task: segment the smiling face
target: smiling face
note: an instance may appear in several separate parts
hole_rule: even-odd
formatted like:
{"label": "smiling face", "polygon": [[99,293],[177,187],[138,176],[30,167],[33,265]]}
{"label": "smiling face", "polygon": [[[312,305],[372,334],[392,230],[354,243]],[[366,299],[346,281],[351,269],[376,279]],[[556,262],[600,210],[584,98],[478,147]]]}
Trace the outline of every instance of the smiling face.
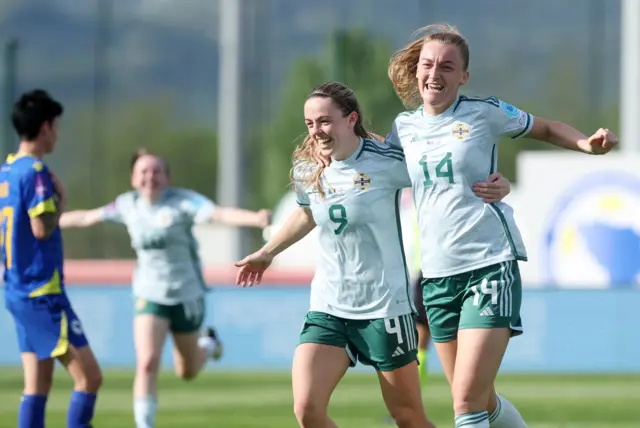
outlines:
{"label": "smiling face", "polygon": [[304,112],[305,122],[309,135],[316,143],[322,156],[331,156],[335,158],[340,158],[347,147],[344,145],[354,137],[354,127],[358,118],[357,112],[353,111],[345,115],[342,109],[328,96],[313,96],[306,101],[304,108]]}
{"label": "smiling face", "polygon": [[458,95],[459,86],[465,85],[469,77],[469,73],[466,69],[463,55],[459,47],[453,44],[444,43],[434,40],[424,42],[419,58],[416,73],[419,91],[424,103],[425,112],[432,115],[438,115],[452,105]]}
{"label": "smiling face", "polygon": [[138,158],[134,164],[131,176],[131,186],[135,189],[142,195],[151,199],[155,199],[168,184],[168,174],[163,160],[153,155],[143,155]]}

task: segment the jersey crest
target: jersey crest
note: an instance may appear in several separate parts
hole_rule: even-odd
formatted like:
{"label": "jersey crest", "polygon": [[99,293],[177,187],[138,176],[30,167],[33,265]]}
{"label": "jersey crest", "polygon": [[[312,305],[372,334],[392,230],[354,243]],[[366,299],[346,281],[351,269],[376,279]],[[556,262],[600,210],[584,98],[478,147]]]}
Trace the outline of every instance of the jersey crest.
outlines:
{"label": "jersey crest", "polygon": [[466,124],[462,122],[458,122],[453,126],[452,131],[452,136],[456,138],[458,140],[463,140],[470,136],[471,132],[470,127]]}
{"label": "jersey crest", "polygon": [[372,183],[371,178],[368,177],[365,173],[361,172],[361,173],[356,174],[354,178],[354,184],[355,188],[360,190],[362,191],[366,190],[370,187]]}

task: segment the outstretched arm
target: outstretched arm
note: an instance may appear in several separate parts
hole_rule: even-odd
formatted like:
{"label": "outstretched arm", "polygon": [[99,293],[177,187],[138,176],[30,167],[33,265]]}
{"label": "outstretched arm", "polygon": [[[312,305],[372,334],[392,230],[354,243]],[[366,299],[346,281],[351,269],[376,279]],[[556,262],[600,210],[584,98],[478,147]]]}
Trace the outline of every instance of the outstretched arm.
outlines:
{"label": "outstretched arm", "polygon": [[102,209],[93,209],[91,210],[76,210],[63,213],[60,218],[59,223],[60,228],[64,229],[75,228],[85,228],[99,223],[103,221]]}
{"label": "outstretched arm", "polygon": [[264,209],[257,211],[253,211],[244,209],[227,207],[216,207],[211,216],[211,221],[221,223],[232,226],[240,226],[265,228],[270,224],[271,218],[271,214],[269,210]]}
{"label": "outstretched arm", "polygon": [[235,282],[243,287],[256,285],[261,282],[263,274],[272,262],[274,257],[303,238],[316,227],[310,208],[299,207],[291,215],[283,227],[259,250],[236,263],[235,266],[240,268]]}
{"label": "outstretched arm", "polygon": [[588,137],[579,131],[567,124],[557,121],[553,121],[536,117],[532,127],[527,137],[532,138],[550,143],[565,149],[592,154],[607,154],[618,142],[618,137],[610,130],[603,128],[598,129],[592,136]]}

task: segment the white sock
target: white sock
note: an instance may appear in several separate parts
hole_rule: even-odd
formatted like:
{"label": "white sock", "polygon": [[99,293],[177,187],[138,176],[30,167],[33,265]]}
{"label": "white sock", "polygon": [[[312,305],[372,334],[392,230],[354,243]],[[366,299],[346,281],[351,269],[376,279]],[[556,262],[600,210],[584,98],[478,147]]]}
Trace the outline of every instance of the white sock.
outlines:
{"label": "white sock", "polygon": [[455,417],[455,428],[490,428],[488,416],[488,411],[484,411],[480,412],[467,413],[459,415]]}
{"label": "white sock", "polygon": [[202,336],[198,338],[198,346],[201,348],[205,349],[207,353],[207,355],[211,356],[215,352],[217,348],[217,344],[215,340],[208,336]]}
{"label": "white sock", "polygon": [[136,398],[134,402],[134,416],[136,428],[154,428],[157,408],[157,401],[156,397],[149,396],[144,398]]}
{"label": "white sock", "polygon": [[505,398],[497,394],[497,406],[494,412],[490,416],[489,418],[490,428],[528,428],[522,417],[514,405]]}

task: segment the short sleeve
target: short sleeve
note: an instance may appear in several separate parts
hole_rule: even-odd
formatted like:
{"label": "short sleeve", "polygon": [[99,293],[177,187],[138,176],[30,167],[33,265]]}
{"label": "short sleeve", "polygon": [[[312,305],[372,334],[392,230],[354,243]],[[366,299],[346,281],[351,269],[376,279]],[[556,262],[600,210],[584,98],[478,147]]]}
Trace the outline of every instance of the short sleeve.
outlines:
{"label": "short sleeve", "polygon": [[22,183],[22,194],[26,203],[28,213],[31,218],[37,217],[45,213],[55,213],[57,209],[55,201],[55,192],[51,176],[46,166],[41,161],[35,161],[24,177]]}
{"label": "short sleeve", "polygon": [[296,196],[296,201],[299,206],[306,208],[310,207],[310,199],[306,189],[306,186],[304,182],[306,175],[310,173],[311,171],[310,167],[301,164],[297,164],[299,165],[294,166],[293,181],[293,185]]}
{"label": "short sleeve", "polygon": [[498,107],[492,104],[488,106],[490,114],[489,120],[490,120],[494,130],[499,137],[505,135],[513,139],[524,137],[531,130],[534,121],[534,117],[528,113],[512,105],[506,103],[498,99]]}
{"label": "short sleeve", "polygon": [[411,180],[409,174],[406,164],[406,162],[394,162],[389,175],[391,182],[393,186],[397,186],[398,189],[403,189],[412,186]]}
{"label": "short sleeve", "polygon": [[180,209],[188,215],[192,219],[194,223],[199,224],[210,223],[213,213],[216,209],[216,205],[212,200],[201,194],[194,191],[181,189],[179,192],[181,200],[180,205]]}
{"label": "short sleeve", "polygon": [[128,201],[130,195],[126,193],[119,196],[111,203],[100,208],[101,216],[103,221],[115,223],[120,224],[124,223],[125,218],[128,210],[131,204]]}
{"label": "short sleeve", "polygon": [[397,127],[397,120],[392,124],[392,128],[390,132],[386,137],[385,139],[385,143],[392,147],[402,149],[402,146]]}

